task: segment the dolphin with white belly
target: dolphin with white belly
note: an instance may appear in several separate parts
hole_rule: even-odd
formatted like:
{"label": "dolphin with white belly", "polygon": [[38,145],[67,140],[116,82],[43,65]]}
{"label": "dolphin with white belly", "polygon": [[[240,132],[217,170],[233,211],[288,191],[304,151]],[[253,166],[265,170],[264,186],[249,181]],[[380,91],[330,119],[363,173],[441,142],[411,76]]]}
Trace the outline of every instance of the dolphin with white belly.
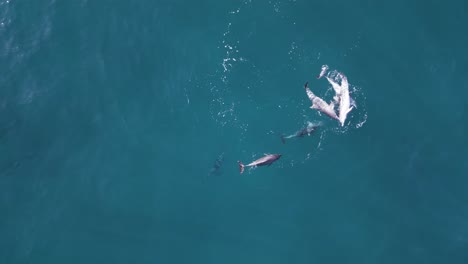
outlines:
{"label": "dolphin with white belly", "polygon": [[317,96],[310,90],[308,86],[308,82],[306,82],[304,86],[305,89],[308,97],[311,101],[313,105],[309,108],[316,109],[325,114],[331,118],[334,119],[339,120],[339,119],[334,110],[334,103],[332,102],[328,104],[321,98]]}
{"label": "dolphin with white belly", "polygon": [[341,126],[343,126],[348,114],[354,107],[355,106],[351,106],[351,100],[349,94],[349,86],[347,78],[345,75],[341,74],[341,80],[342,78],[341,84],[341,88],[339,100],[340,101],[339,108],[339,120],[341,124]]}

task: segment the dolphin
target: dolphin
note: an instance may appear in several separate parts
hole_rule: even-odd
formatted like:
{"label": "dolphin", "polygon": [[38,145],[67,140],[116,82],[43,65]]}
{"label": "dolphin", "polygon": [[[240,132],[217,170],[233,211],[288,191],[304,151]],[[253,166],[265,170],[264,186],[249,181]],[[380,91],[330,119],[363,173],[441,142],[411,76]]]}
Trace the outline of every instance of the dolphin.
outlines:
{"label": "dolphin", "polygon": [[323,77],[329,68],[328,65],[322,65],[321,71],[317,77],[317,79],[319,79]]}
{"label": "dolphin", "polygon": [[312,101],[312,106],[309,108],[313,109],[317,109],[317,110],[322,112],[328,116],[333,119],[339,120],[339,119],[334,110],[334,103],[332,102],[328,104],[321,98],[312,93],[310,89],[308,87],[308,82],[306,82],[304,86],[305,89],[309,99]]}
{"label": "dolphin", "polygon": [[281,140],[285,145],[287,139],[298,137],[302,137],[306,135],[310,135],[316,131],[321,125],[321,123],[317,124],[314,124],[310,122],[308,122],[307,126],[303,128],[295,133],[288,136],[282,135],[281,136]]}
{"label": "dolphin", "polygon": [[212,174],[218,175],[220,173],[220,169],[223,163],[224,159],[224,151],[215,161],[215,162],[209,173],[209,175],[214,175]]}
{"label": "dolphin", "polygon": [[343,126],[348,114],[354,107],[355,106],[351,106],[351,102],[349,94],[349,86],[348,81],[346,76],[342,74],[340,74],[342,80],[341,85],[339,111],[339,120],[341,124],[341,126]]}
{"label": "dolphin", "polygon": [[254,161],[246,165],[245,165],[240,161],[238,161],[239,166],[240,170],[240,174],[242,174],[244,171],[245,167],[252,167],[263,166],[268,165],[269,166],[274,162],[279,159],[283,155],[279,154],[265,154],[265,156]]}

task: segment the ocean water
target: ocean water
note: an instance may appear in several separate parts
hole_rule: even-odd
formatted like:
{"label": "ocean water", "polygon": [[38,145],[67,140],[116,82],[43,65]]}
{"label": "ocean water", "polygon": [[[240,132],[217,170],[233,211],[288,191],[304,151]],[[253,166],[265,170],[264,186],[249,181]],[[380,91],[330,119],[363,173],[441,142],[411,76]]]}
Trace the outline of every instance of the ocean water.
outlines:
{"label": "ocean water", "polygon": [[[285,0],[261,1],[112,1],[0,0],[0,263],[422,263],[468,263],[468,111],[466,106],[468,62],[468,3],[462,0],[330,1]],[[357,107],[350,112],[345,127],[312,109],[303,87],[306,80],[315,93],[329,102],[334,93],[325,79],[315,79],[323,64],[346,75]],[[270,166],[249,169],[240,175],[237,160],[247,163],[266,153],[282,153],[281,159]],[[323,123],[315,134],[281,143],[280,134],[293,134],[308,122]]]}

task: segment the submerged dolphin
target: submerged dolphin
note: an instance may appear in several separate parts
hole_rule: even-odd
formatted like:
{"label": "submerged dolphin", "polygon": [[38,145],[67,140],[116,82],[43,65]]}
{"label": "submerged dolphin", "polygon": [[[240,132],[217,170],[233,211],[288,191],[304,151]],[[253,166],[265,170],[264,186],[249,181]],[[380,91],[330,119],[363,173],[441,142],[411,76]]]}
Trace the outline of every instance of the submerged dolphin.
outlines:
{"label": "submerged dolphin", "polygon": [[209,173],[209,175],[213,175],[214,174],[218,175],[220,173],[220,169],[223,163],[224,159],[224,151],[215,161],[215,162]]}
{"label": "submerged dolphin", "polygon": [[250,167],[263,166],[267,165],[269,166],[274,162],[279,159],[283,155],[279,154],[265,154],[265,156],[254,161],[246,165],[245,165],[240,161],[238,161],[239,166],[240,170],[240,174],[242,174],[244,171],[245,167]]}
{"label": "submerged dolphin", "polygon": [[305,87],[308,98],[312,101],[312,105],[310,108],[319,110],[321,112],[333,119],[339,120],[339,119],[334,110],[334,103],[332,102],[328,104],[321,98],[312,93],[311,91],[308,87],[308,82],[306,82],[304,86],[304,89]]}
{"label": "submerged dolphin", "polygon": [[288,136],[282,135],[281,136],[281,140],[285,145],[287,139],[298,137],[302,137],[306,135],[310,135],[316,131],[321,125],[320,123],[318,124],[314,124],[310,122],[308,122],[308,125],[295,133]]}

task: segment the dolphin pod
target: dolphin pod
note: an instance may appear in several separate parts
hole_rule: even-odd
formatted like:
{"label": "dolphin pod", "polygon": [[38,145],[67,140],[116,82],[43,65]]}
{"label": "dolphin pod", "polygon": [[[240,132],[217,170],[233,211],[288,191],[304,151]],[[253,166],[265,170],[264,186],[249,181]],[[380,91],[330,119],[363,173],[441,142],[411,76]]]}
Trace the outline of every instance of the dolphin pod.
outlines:
{"label": "dolphin pod", "polygon": [[[310,108],[318,111],[326,115],[330,118],[338,121],[342,127],[343,127],[350,111],[356,107],[354,100],[350,97],[349,90],[349,85],[347,77],[342,73],[334,71],[336,75],[332,76],[327,72],[329,69],[328,65],[323,65],[319,74],[316,78],[319,79],[325,77],[334,90],[335,94],[332,101],[328,103],[323,99],[313,93],[309,87],[307,81],[304,85],[305,90],[308,97],[312,104]],[[273,163],[281,158],[282,154],[265,154],[264,156],[250,163],[245,165],[240,161],[238,161],[239,169],[241,175],[244,171],[245,167],[270,166]],[[288,136],[281,135],[282,142],[285,143],[286,139],[295,138],[300,138],[306,135],[310,135],[321,126],[321,123],[315,125],[309,122],[308,125],[295,133]],[[338,106],[338,115],[335,110],[335,106]]]}

